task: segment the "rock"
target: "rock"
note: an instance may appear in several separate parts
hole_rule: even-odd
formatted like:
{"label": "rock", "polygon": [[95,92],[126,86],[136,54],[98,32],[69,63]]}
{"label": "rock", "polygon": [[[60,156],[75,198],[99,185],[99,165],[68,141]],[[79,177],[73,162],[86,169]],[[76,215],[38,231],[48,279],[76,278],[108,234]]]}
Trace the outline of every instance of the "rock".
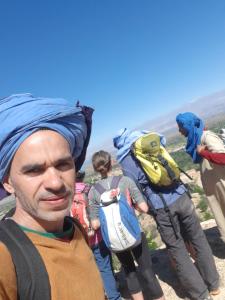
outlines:
{"label": "rock", "polygon": [[14,196],[10,195],[4,198],[0,201],[0,219],[2,219],[7,212],[14,207],[15,207],[15,200]]}

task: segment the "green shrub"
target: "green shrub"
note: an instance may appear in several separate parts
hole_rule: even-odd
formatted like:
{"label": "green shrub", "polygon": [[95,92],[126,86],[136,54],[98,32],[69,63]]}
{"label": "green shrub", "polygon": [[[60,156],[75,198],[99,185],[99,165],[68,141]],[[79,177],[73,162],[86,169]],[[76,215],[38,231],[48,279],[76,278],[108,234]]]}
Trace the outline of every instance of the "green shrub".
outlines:
{"label": "green shrub", "polygon": [[213,219],[213,215],[212,214],[208,209],[208,204],[205,196],[203,195],[201,195],[201,198],[199,204],[197,206],[198,210],[199,208],[202,214],[201,215],[201,221],[205,221],[211,219]]}
{"label": "green shrub", "polygon": [[206,221],[214,218],[212,214],[208,211],[204,212],[203,216],[203,220]]}
{"label": "green shrub", "polygon": [[204,190],[199,186],[193,183],[189,183],[189,185],[191,193],[197,193],[201,195],[204,195]]}
{"label": "green shrub", "polygon": [[158,247],[157,243],[153,240],[155,239],[153,239],[151,234],[147,234],[146,237],[149,249],[152,250],[156,250]]}
{"label": "green shrub", "polygon": [[113,270],[115,271],[119,271],[121,269],[121,265],[117,257],[113,252],[112,255],[112,262]]}
{"label": "green shrub", "polygon": [[178,151],[170,153],[174,160],[175,160],[179,167],[185,171],[192,169],[196,169],[197,170],[199,169],[199,165],[193,163],[191,157],[183,150],[178,150]]}
{"label": "green shrub", "polygon": [[207,211],[208,207],[208,205],[204,196],[201,196],[201,198],[197,206],[198,210],[199,208],[202,213],[203,213]]}

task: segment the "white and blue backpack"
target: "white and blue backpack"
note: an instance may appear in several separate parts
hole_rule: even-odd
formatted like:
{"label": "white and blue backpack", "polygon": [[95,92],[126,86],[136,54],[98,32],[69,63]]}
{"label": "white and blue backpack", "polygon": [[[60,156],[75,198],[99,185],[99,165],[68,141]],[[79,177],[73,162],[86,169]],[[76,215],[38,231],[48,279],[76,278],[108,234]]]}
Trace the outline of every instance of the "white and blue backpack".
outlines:
{"label": "white and blue backpack", "polygon": [[100,200],[99,217],[102,236],[104,241],[106,245],[111,251],[116,252],[120,252],[134,247],[140,243],[141,239],[141,232],[139,223],[134,211],[133,207],[129,205],[128,200],[125,194],[121,193],[118,186],[121,176],[114,176],[112,179],[111,185],[109,190],[107,190],[99,183],[95,184],[95,188],[101,196],[100,195]]}

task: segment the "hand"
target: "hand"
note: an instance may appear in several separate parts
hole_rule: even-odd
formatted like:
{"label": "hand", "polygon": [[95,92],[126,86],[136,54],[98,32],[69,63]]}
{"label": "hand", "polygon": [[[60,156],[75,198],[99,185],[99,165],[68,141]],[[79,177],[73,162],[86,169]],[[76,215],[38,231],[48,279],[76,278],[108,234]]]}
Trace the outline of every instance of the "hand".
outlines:
{"label": "hand", "polygon": [[93,230],[90,226],[87,231],[88,237],[90,237],[94,236],[95,233],[94,228]]}
{"label": "hand", "polygon": [[118,188],[116,189],[114,189],[110,191],[110,199],[112,199],[118,196],[120,192],[120,189]]}
{"label": "hand", "polygon": [[206,145],[198,145],[196,150],[198,154],[202,153],[200,152],[206,149]]}

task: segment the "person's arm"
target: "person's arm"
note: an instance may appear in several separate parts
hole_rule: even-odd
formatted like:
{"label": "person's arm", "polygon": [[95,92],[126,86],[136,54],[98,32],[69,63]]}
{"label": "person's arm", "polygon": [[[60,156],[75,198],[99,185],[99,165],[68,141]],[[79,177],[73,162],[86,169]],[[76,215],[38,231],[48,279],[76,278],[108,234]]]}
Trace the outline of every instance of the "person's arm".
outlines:
{"label": "person's arm", "polygon": [[91,226],[95,231],[100,228],[100,223],[99,219],[94,219],[92,220],[91,221]]}
{"label": "person's arm", "polygon": [[202,156],[204,158],[212,162],[213,163],[221,165],[225,165],[225,153],[215,153],[211,152],[205,148],[207,147],[205,146],[200,146],[200,144],[197,148],[197,150],[198,154]]}
{"label": "person's arm", "polygon": [[94,187],[92,187],[89,192],[88,195],[88,205],[89,203],[87,210],[88,208],[88,214],[90,219],[91,225],[91,227],[95,230],[96,230],[100,227],[99,214],[98,216],[99,207],[99,203],[97,195],[95,190]]}
{"label": "person's arm", "polygon": [[148,204],[144,201],[136,204],[138,209],[139,210],[144,213],[147,213],[149,210]]}
{"label": "person's arm", "polygon": [[127,177],[124,177],[124,181],[127,181],[128,187],[129,192],[132,200],[135,205],[135,208],[139,210],[141,212],[147,213],[149,209],[147,202],[146,202],[144,197],[133,180]]}

